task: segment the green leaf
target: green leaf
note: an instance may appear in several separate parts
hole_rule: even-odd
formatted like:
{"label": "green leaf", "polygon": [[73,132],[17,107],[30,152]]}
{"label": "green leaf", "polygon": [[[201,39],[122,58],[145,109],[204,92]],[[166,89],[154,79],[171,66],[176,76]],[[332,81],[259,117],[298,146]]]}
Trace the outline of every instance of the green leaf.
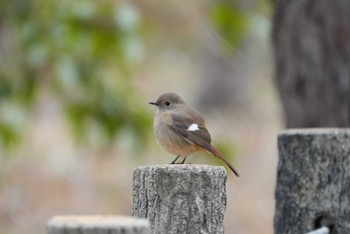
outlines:
{"label": "green leaf", "polygon": [[247,32],[248,26],[248,17],[245,12],[244,12],[232,3],[228,2],[221,2],[213,7],[210,17],[214,27],[218,33],[224,40],[222,44],[227,51],[232,47],[237,47],[241,43],[245,36]]}

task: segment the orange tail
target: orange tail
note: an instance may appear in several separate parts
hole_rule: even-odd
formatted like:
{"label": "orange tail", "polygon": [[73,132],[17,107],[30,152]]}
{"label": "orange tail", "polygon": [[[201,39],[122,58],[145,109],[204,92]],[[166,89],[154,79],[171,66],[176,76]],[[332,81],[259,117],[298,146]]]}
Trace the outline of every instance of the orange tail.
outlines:
{"label": "orange tail", "polygon": [[236,176],[239,177],[239,173],[237,171],[223,156],[216,148],[214,145],[211,145],[211,149],[209,150],[208,151],[225,162],[227,166],[231,169]]}

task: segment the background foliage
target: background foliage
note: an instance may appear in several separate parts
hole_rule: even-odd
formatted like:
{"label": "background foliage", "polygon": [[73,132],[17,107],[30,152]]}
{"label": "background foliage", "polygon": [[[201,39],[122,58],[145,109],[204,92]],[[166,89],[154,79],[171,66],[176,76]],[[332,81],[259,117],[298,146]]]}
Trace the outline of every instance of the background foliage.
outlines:
{"label": "background foliage", "polygon": [[125,128],[132,133],[136,145],[148,135],[150,123],[150,114],[146,112],[144,103],[140,103],[131,79],[132,72],[141,56],[143,22],[139,15],[131,5],[126,3],[120,5],[113,2],[79,1],[5,1],[3,9],[2,30],[9,35],[3,40],[8,40],[4,50],[5,54],[0,65],[0,95],[4,113],[6,108],[19,110],[22,121],[6,117],[6,113],[1,116],[1,136],[3,143],[7,146],[15,141],[19,136],[31,113],[31,108],[36,105],[42,92],[48,92],[60,101],[75,133],[82,139],[92,122],[97,125],[109,141],[115,137],[117,132]]}

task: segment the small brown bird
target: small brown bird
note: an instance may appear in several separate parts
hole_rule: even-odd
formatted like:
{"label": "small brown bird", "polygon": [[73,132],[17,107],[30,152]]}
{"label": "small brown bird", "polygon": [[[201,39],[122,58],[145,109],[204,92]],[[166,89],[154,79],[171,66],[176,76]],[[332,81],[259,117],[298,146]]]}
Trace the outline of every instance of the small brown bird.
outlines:
{"label": "small brown bird", "polygon": [[177,155],[177,157],[170,163],[174,165],[179,157],[184,157],[182,164],[185,162],[187,156],[200,150],[204,150],[223,160],[236,176],[239,176],[237,170],[228,162],[211,142],[211,137],[206,127],[205,119],[194,109],[186,104],[181,97],[174,93],[165,93],[158,98],[156,102],[150,102],[150,104],[157,106],[157,108],[154,120],[154,132],[157,142],[166,150],[172,154]]}

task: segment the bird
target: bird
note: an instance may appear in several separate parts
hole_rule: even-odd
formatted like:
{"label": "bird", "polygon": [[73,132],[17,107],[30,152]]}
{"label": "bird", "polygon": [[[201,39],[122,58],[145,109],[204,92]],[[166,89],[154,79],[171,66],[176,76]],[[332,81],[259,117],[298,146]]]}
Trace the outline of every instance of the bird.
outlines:
{"label": "bird", "polygon": [[206,151],[225,162],[235,175],[239,177],[238,171],[231,165],[211,142],[211,136],[207,129],[205,121],[201,114],[192,107],[186,104],[184,100],[178,95],[174,93],[164,93],[158,97],[158,99],[154,102],[149,102],[149,104],[157,106],[153,124],[153,130],[157,143],[170,153],[176,155],[176,158],[170,164],[175,164],[179,157],[183,157],[183,161],[179,164],[184,164],[186,157],[199,151]]}

